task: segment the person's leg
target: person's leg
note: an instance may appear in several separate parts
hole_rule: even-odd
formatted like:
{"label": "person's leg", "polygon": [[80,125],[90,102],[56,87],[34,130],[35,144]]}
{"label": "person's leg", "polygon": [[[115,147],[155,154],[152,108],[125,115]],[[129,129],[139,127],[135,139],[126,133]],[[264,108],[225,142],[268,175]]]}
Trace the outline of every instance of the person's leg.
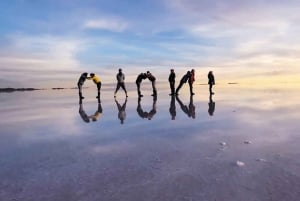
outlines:
{"label": "person's leg", "polygon": [[139,97],[143,96],[142,95],[140,89],[140,85],[141,83],[136,82],[137,88],[137,92]]}
{"label": "person's leg", "polygon": [[183,82],[180,82],[180,83],[176,90],[176,94],[178,94],[178,93],[181,88],[183,84]]}
{"label": "person's leg", "polygon": [[82,95],[82,85],[80,84],[78,84],[79,94],[79,96],[82,100],[84,97]]}
{"label": "person's leg", "polygon": [[153,95],[156,96],[157,95],[157,91],[155,81],[153,81],[152,84],[153,91]]}
{"label": "person's leg", "polygon": [[116,94],[118,91],[120,87],[120,83],[117,83],[117,85],[115,91],[114,96],[116,96]]}
{"label": "person's leg", "polygon": [[194,95],[193,90],[193,83],[189,82],[190,94],[190,95]]}
{"label": "person's leg", "polygon": [[98,84],[97,82],[97,86],[98,94],[96,98],[100,98],[100,94],[101,86],[101,82],[99,82]]}
{"label": "person's leg", "polygon": [[124,91],[126,95],[127,98],[127,91],[125,85],[125,83],[121,83],[121,86]]}
{"label": "person's leg", "polygon": [[171,82],[170,84],[171,90],[171,94],[174,95],[175,93],[175,82]]}

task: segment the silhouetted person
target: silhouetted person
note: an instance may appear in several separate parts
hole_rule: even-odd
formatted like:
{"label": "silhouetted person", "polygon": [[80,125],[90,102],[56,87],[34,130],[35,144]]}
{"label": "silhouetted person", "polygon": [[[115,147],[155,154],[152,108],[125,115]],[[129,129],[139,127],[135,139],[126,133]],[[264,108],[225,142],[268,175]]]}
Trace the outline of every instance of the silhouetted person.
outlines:
{"label": "silhouetted person", "polygon": [[83,73],[82,73],[79,79],[77,84],[79,91],[79,98],[81,99],[85,98],[82,96],[82,88],[84,83],[87,78],[88,74],[87,72]]}
{"label": "silhouetted person", "polygon": [[141,95],[140,87],[142,80],[146,79],[147,78],[147,74],[145,73],[140,73],[137,78],[136,81],[138,95],[139,97],[143,97],[142,93]]}
{"label": "silhouetted person", "polygon": [[151,81],[152,85],[153,92],[152,96],[157,96],[156,82],[156,78],[148,71],[147,72],[147,76],[150,81]]}
{"label": "silhouetted person", "polygon": [[176,75],[173,68],[172,70],[171,68],[170,73],[168,80],[170,85],[171,93],[170,95],[175,95],[175,81]]}
{"label": "silhouetted person", "polygon": [[97,87],[98,96],[97,94],[96,98],[100,98],[100,92],[101,86],[101,82],[100,78],[93,73],[90,73],[90,77],[86,77],[88,78],[86,79],[93,80],[94,84],[95,83]]}
{"label": "silhouetted person", "polygon": [[212,93],[212,86],[215,85],[215,79],[212,71],[209,71],[208,76],[209,91],[212,96],[214,93],[213,91]]}
{"label": "silhouetted person", "polygon": [[126,97],[128,97],[127,95],[127,91],[125,87],[125,81],[124,83],[125,79],[125,76],[123,72],[122,74],[122,70],[120,67],[119,72],[116,76],[117,82],[116,91],[115,89],[114,97],[116,97],[116,94],[120,87],[123,89],[126,95]]}
{"label": "silhouetted person", "polygon": [[190,118],[191,116],[194,120],[195,118],[195,114],[196,116],[195,110],[196,108],[194,104],[193,103],[193,97],[191,94],[190,96],[189,110]]}
{"label": "silhouetted person", "polygon": [[148,113],[143,111],[142,107],[141,106],[141,99],[139,96],[138,101],[137,112],[140,117],[143,118],[143,119],[148,117]]}
{"label": "silhouetted person", "polygon": [[127,99],[126,97],[125,101],[122,106],[121,106],[117,100],[115,98],[115,103],[117,104],[118,110],[118,118],[120,119],[120,123],[123,124],[125,119],[126,119],[126,107]]}
{"label": "silhouetted person", "polygon": [[190,95],[194,95],[193,90],[193,84],[195,80],[195,72],[193,68],[190,73],[190,76],[188,80],[190,91]]}
{"label": "silhouetted person", "polygon": [[172,120],[175,120],[176,114],[176,109],[175,100],[175,96],[171,96],[170,106],[169,110],[171,117]]}
{"label": "silhouetted person", "polygon": [[214,116],[213,115],[215,108],[215,103],[212,99],[212,94],[210,94],[209,99],[209,104],[208,102],[209,109],[208,107],[208,112],[210,116]]}
{"label": "silhouetted person", "polygon": [[180,90],[184,83],[185,84],[187,82],[190,77],[191,72],[190,71],[186,71],[188,72],[181,78],[179,85],[176,90],[176,95],[178,95],[179,90]]}

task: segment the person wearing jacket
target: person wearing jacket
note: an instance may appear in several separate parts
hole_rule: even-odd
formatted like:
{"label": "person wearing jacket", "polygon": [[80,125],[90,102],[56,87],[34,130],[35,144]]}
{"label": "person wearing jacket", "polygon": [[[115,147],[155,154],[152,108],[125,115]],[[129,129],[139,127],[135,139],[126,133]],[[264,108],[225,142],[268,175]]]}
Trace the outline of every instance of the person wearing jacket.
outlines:
{"label": "person wearing jacket", "polygon": [[176,75],[173,68],[172,70],[171,68],[170,73],[168,80],[170,85],[171,93],[170,95],[175,95],[175,79]]}
{"label": "person wearing jacket", "polygon": [[209,71],[208,76],[209,91],[212,96],[214,93],[213,91],[212,93],[212,88],[214,84],[215,86],[215,79],[212,71]]}
{"label": "person wearing jacket", "polygon": [[77,84],[79,91],[79,97],[80,99],[84,99],[84,97],[82,95],[82,88],[84,83],[87,78],[88,74],[89,73],[85,72],[83,73],[82,73],[79,79]]}
{"label": "person wearing jacket", "polygon": [[151,96],[157,96],[156,82],[156,78],[149,72],[151,71],[147,71],[147,78],[151,81],[152,85],[153,93]]}
{"label": "person wearing jacket", "polygon": [[190,91],[190,95],[194,95],[193,88],[193,84],[195,80],[195,73],[194,69],[192,69],[190,75],[189,79],[188,80]]}
{"label": "person wearing jacket", "polygon": [[93,73],[90,73],[90,77],[87,77],[87,79],[91,80],[96,84],[97,88],[98,95],[96,97],[97,99],[100,98],[100,92],[101,86],[101,82],[100,78]]}

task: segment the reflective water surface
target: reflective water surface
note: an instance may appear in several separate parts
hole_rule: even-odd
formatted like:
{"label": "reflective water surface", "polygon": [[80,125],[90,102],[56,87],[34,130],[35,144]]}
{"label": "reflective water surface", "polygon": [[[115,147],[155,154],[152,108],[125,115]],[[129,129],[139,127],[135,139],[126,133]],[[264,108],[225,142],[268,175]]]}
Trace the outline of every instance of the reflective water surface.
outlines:
{"label": "reflective water surface", "polygon": [[45,201],[88,200],[128,200],[132,201],[149,200],[175,201],[190,200],[227,201],[256,200],[298,200],[300,196],[300,123],[300,97],[296,89],[282,88],[257,89],[238,86],[217,86],[215,95],[209,96],[207,86],[195,86],[195,96],[190,97],[187,88],[183,88],[181,94],[177,97],[169,96],[169,89],[160,89],[157,98],[150,96],[151,90],[144,91],[144,97],[138,100],[136,90],[130,91],[127,100],[123,93],[118,93],[117,98],[113,98],[113,90],[104,90],[99,101],[95,98],[96,92],[92,89],[85,89],[83,102],[79,102],[77,90],[47,90],[27,92],[1,93],[0,124],[0,200],[20,200],[24,201],[41,200]]}

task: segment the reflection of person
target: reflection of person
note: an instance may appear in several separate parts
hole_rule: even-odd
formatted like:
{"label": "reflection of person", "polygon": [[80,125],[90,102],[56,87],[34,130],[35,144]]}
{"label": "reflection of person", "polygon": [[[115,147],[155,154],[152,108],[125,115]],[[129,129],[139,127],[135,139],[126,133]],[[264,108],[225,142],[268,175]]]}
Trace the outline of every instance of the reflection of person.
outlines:
{"label": "reflection of person", "polygon": [[190,95],[194,95],[193,90],[193,84],[195,80],[195,73],[194,69],[192,69],[190,75],[189,79],[188,80],[190,91]]}
{"label": "reflection of person", "polygon": [[215,85],[215,79],[212,71],[209,71],[208,76],[208,81],[210,94],[212,94],[213,96],[214,92],[212,92],[212,86]]}
{"label": "reflection of person", "polygon": [[183,112],[187,114],[188,117],[193,117],[191,118],[195,119],[195,107],[193,103],[193,98],[191,94],[190,99],[190,101],[189,106],[183,104],[183,102],[178,98],[180,97],[176,96],[176,99],[180,106]]}
{"label": "reflection of person", "polygon": [[168,80],[170,85],[171,93],[170,95],[175,95],[175,79],[176,75],[173,68],[172,70],[171,68],[170,73]]}
{"label": "reflection of person", "polygon": [[117,85],[114,95],[115,98],[116,96],[116,94],[120,87],[123,89],[126,95],[126,97],[128,97],[127,94],[127,89],[126,91],[124,80],[125,82],[125,76],[123,72],[122,74],[122,70],[120,67],[119,72],[116,76],[117,81]]}
{"label": "reflection of person", "polygon": [[84,110],[83,108],[82,101],[80,101],[79,106],[79,113],[81,117],[84,122],[89,123],[90,121],[89,117],[88,116]]}
{"label": "reflection of person", "polygon": [[142,80],[146,79],[147,78],[147,74],[145,73],[140,73],[137,78],[136,81],[138,95],[139,97],[143,97],[142,93],[141,95],[140,87]]}
{"label": "reflection of person", "polygon": [[152,96],[157,96],[156,82],[156,78],[148,71],[147,72],[147,76],[149,80],[150,80],[152,84],[153,92]]}
{"label": "reflection of person", "polygon": [[102,107],[100,102],[98,102],[98,107],[97,111],[92,115],[88,117],[91,118],[93,122],[94,121],[97,121],[102,115]]}
{"label": "reflection of person", "polygon": [[125,101],[122,106],[121,106],[117,100],[115,98],[115,103],[117,104],[118,110],[119,111],[118,114],[118,118],[120,119],[120,123],[123,124],[125,119],[126,119],[126,107],[127,99],[126,97]]}
{"label": "reflection of person", "polygon": [[84,110],[83,107],[82,101],[80,98],[79,105],[79,113],[84,122],[89,123],[91,118],[93,120],[91,121],[96,121],[101,117],[102,113],[102,108],[100,99],[98,97],[98,107],[96,112],[92,115],[88,116]]}
{"label": "reflection of person", "polygon": [[215,103],[212,99],[212,94],[210,94],[209,99],[209,104],[208,102],[209,109],[208,107],[208,112],[210,116],[214,116],[213,115],[215,108]]}
{"label": "reflection of person", "polygon": [[194,104],[193,103],[193,97],[191,94],[190,96],[189,111],[190,116],[194,119],[195,119],[195,114],[196,116],[195,109],[196,109]]}
{"label": "reflection of person", "polygon": [[79,79],[77,84],[79,91],[79,98],[84,99],[84,97],[82,95],[82,88],[85,81],[88,75],[88,73],[86,72],[84,73],[82,73]]}
{"label": "reflection of person", "polygon": [[171,96],[170,106],[169,110],[171,117],[172,120],[175,120],[176,114],[176,109],[175,100],[175,96]]}
{"label": "reflection of person", "polygon": [[148,114],[147,112],[144,112],[141,106],[141,98],[138,98],[138,102],[137,111],[138,115],[142,118],[147,118]]}
{"label": "reflection of person", "polygon": [[96,98],[100,98],[100,92],[101,86],[101,82],[100,78],[93,73],[90,73],[90,77],[87,77],[87,79],[92,80],[93,80],[93,81],[97,86],[97,90],[98,94]]}
{"label": "reflection of person", "polygon": [[179,90],[180,90],[184,83],[185,84],[187,82],[190,77],[191,72],[190,71],[186,71],[188,72],[181,78],[179,85],[176,90],[176,95],[178,95]]}
{"label": "reflection of person", "polygon": [[138,98],[138,101],[137,112],[140,117],[144,119],[144,118],[148,118],[146,119],[151,120],[156,113],[157,112],[156,108],[156,104],[157,98],[155,95],[153,98],[152,110],[151,108],[150,112],[147,112],[143,111],[143,110],[141,106],[141,98]]}

